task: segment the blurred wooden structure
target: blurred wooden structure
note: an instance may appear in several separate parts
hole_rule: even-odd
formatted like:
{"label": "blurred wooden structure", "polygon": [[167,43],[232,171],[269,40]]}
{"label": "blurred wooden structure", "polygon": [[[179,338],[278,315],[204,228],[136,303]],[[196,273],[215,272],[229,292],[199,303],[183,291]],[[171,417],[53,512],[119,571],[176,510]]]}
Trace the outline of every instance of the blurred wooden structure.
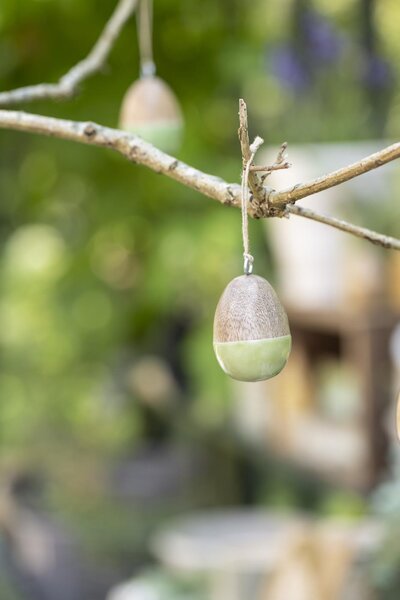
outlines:
{"label": "blurred wooden structure", "polygon": [[[265,384],[263,391],[241,390],[251,395],[255,393],[268,398],[267,416],[262,443],[279,456],[305,468],[333,484],[367,491],[378,481],[384,467],[388,442],[384,429],[383,414],[389,406],[393,371],[389,355],[389,340],[400,314],[399,260],[398,253],[381,253],[372,246],[346,238],[340,233],[314,223],[300,223],[297,219],[282,220],[276,219],[265,225],[267,240],[271,244],[277,268],[278,292],[287,310],[292,333],[293,349],[286,368],[275,380]],[[381,211],[391,212],[391,199],[396,192],[397,165],[393,165],[377,173],[371,173],[348,183],[345,195],[336,187],[301,202],[308,208],[314,208],[316,201],[323,212],[345,218],[347,210],[355,213],[381,198]],[[317,176],[333,166],[339,169],[345,159],[352,163],[366,150],[376,147],[376,141],[291,146],[289,151],[292,168],[284,173],[274,172],[269,183],[278,187],[284,179],[288,185]],[[264,158],[268,164],[274,154],[271,148]]]}
{"label": "blurred wooden structure", "polygon": [[[389,355],[389,339],[398,317],[386,307],[356,310],[345,309],[314,310],[310,311],[288,309],[294,341],[294,356],[301,356],[302,365],[308,372],[304,375],[308,382],[310,398],[304,403],[300,397],[294,398],[300,389],[290,391],[292,406],[303,404],[292,426],[297,428],[292,437],[286,435],[286,442],[281,449],[284,454],[334,482],[361,489],[369,488],[377,481],[385,465],[387,444],[383,420],[384,413],[390,403],[391,365]],[[335,393],[330,400],[322,397],[324,390],[318,389],[315,370],[319,362],[328,359],[344,367],[353,379],[355,389],[352,400],[353,407],[335,407]],[[285,394],[281,394],[279,402],[285,402]]]}
{"label": "blurred wooden structure", "polygon": [[389,340],[398,318],[398,313],[384,306],[358,308],[296,309],[288,305],[287,309],[292,332],[293,348],[287,365],[282,373],[272,380],[255,384],[234,383],[236,394],[236,427],[243,436],[278,459],[301,468],[336,486],[362,491],[368,491],[384,473],[388,442],[384,417],[391,402],[392,367],[389,354]]}

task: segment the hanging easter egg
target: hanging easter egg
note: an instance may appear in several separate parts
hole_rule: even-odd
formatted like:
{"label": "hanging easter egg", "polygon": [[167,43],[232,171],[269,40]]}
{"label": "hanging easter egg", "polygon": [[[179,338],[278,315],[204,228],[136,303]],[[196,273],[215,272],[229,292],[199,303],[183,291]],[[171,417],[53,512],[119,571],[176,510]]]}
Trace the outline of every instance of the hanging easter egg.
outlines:
{"label": "hanging easter egg", "polygon": [[219,301],[216,311],[214,322],[214,350],[218,361],[223,370],[234,379],[245,381],[256,381],[268,379],[278,374],[286,364],[291,348],[291,337],[287,315],[273,288],[268,281],[259,276],[250,274],[237,277],[228,284]]}
{"label": "hanging easter egg", "polygon": [[182,112],[177,99],[170,87],[159,77],[152,75],[147,75],[134,82],[125,94],[122,104],[120,115],[120,128],[136,134],[165,152],[175,153],[180,144],[183,130],[183,121]]}

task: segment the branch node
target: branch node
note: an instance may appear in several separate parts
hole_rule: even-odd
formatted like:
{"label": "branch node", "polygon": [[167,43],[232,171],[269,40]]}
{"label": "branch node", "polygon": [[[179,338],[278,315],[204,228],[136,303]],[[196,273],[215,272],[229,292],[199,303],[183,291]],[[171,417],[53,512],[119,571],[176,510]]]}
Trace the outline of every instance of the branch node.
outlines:
{"label": "branch node", "polygon": [[180,162],[176,159],[174,159],[168,167],[169,171],[173,171],[174,170],[178,167],[179,163]]}
{"label": "branch node", "polygon": [[97,129],[94,123],[90,122],[88,122],[85,126],[83,131],[85,136],[90,138],[90,137],[94,136],[97,132]]}

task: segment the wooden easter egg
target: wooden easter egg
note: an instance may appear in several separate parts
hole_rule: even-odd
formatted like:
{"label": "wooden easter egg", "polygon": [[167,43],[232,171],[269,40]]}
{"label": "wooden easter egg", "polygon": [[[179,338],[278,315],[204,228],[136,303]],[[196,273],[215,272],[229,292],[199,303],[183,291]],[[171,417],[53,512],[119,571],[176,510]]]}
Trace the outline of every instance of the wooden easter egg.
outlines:
{"label": "wooden easter egg", "polygon": [[278,374],[286,364],[291,348],[291,336],[286,313],[275,291],[268,281],[258,275],[243,275],[232,280],[225,289],[217,306],[214,322],[214,334],[213,338],[215,354],[220,365],[224,371],[234,379],[245,381],[256,381],[268,379]]}
{"label": "wooden easter egg", "polygon": [[133,83],[125,94],[122,104],[120,115],[120,127],[125,130],[136,134],[165,152],[175,152],[180,144],[183,128],[183,121],[181,109],[175,95],[169,86],[159,77],[149,75],[141,78]]}

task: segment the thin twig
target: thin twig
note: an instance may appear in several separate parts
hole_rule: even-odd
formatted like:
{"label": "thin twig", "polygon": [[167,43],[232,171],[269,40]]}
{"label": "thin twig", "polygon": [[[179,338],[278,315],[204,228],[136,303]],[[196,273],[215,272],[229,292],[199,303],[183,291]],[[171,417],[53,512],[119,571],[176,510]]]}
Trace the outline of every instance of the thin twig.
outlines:
{"label": "thin twig", "polygon": [[400,240],[392,237],[381,234],[363,227],[357,226],[337,218],[319,214],[310,209],[296,205],[288,205],[287,210],[290,213],[303,217],[328,225],[369,241],[377,245],[396,250],[400,250]]}
{"label": "thin twig", "polygon": [[[238,135],[240,143],[242,156],[242,169],[246,168],[252,154],[250,147],[248,128],[247,109],[246,103],[243,99],[239,99],[239,124]],[[249,172],[248,182],[253,198],[250,199],[255,203],[253,204],[262,205],[266,199],[265,189],[257,173],[252,172],[250,163],[249,167],[250,171]]]}
{"label": "thin twig", "polygon": [[[260,179],[261,183],[264,184],[265,180],[270,176],[273,171],[290,168],[291,164],[287,160],[288,156],[287,149],[287,142],[283,142],[281,145],[274,163],[272,165],[264,167],[262,166],[258,167],[254,165],[253,170],[264,172]],[[267,204],[269,207],[269,201],[267,197]]]}
{"label": "thin twig", "polygon": [[345,182],[394,160],[400,157],[400,143],[398,142],[360,160],[328,174],[306,183],[300,183],[286,190],[278,191],[271,191],[268,196],[269,204],[274,205],[283,206],[289,203],[293,203],[301,199]]}
{"label": "thin twig", "polygon": [[[19,111],[0,110],[0,128],[38,134],[111,149],[119,153],[132,162],[144,165],[157,173],[161,173],[202,194],[224,204],[239,207],[241,202],[241,192],[238,184],[228,182],[194,168],[177,159],[162,152],[137,136],[89,122],[79,122],[36,115]],[[340,228],[378,244],[398,250],[400,249],[400,241],[365,229],[365,235],[355,226],[345,224],[346,229]],[[383,156],[382,161],[387,162],[396,158],[400,155],[400,144],[396,144],[373,155],[375,163],[379,155]],[[329,218],[321,216],[314,212],[312,217],[308,209],[287,205],[286,210],[292,213],[328,223]],[[264,212],[264,207],[255,206],[250,202],[249,211],[250,216],[259,218],[269,216]],[[362,173],[365,165],[371,165],[370,156],[358,163]],[[349,178],[354,177],[353,173],[354,165],[349,168],[351,174]],[[329,222],[329,224],[337,227],[339,225]]]}
{"label": "thin twig", "polygon": [[275,161],[275,164],[280,164],[284,162],[287,158],[288,157],[287,150],[288,143],[286,141],[282,143],[278,153],[277,157]]}
{"label": "thin twig", "polygon": [[[267,175],[271,173],[272,171],[282,169],[286,169],[291,167],[291,164],[287,160],[288,156],[287,151],[287,146],[288,146],[287,142],[283,142],[279,150],[276,158],[273,164],[268,166],[260,166],[252,165],[250,168],[251,171],[267,172]],[[265,176],[262,178],[265,179]]]}
{"label": "thin twig", "polygon": [[53,84],[43,83],[35,85],[22,87],[10,91],[0,92],[0,106],[46,99],[67,99],[74,95],[80,83],[84,80],[98,71],[102,68],[121,30],[126,22],[135,10],[138,0],[120,0],[109,20],[106,24],[100,36],[87,57],[71,68],[57,83]]}
{"label": "thin twig", "polygon": [[[250,164],[249,181],[249,187],[252,193],[251,202],[252,209],[258,217],[262,216],[266,217],[281,216],[285,214],[286,203],[271,203],[270,199],[275,190],[265,187],[264,182],[271,171],[268,167],[264,175],[259,176],[257,172],[260,169],[254,169]],[[238,134],[241,148],[243,167],[247,164],[251,155],[249,140],[247,111],[247,107],[244,99],[239,99],[239,125]],[[278,153],[275,165],[280,164],[286,159],[286,152],[287,144],[285,141],[282,145]]]}
{"label": "thin twig", "polygon": [[285,162],[285,163],[269,165],[265,166],[253,165],[250,167],[250,171],[253,172],[265,172],[270,173],[273,171],[278,170],[287,169],[291,167],[291,165],[289,162]]}

